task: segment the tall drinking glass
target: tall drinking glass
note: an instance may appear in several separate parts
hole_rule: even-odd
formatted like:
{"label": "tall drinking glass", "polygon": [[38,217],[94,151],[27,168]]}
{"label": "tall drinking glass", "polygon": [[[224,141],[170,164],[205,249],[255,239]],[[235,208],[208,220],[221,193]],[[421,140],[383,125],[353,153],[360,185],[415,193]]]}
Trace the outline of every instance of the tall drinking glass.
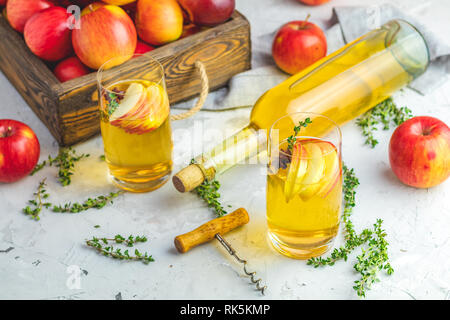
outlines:
{"label": "tall drinking glass", "polygon": [[[267,217],[269,232],[269,237],[275,249],[284,255],[292,258],[305,259],[318,256],[324,253],[331,247],[332,243],[338,232],[340,218],[342,195],[341,133],[339,127],[330,119],[319,114],[298,112],[286,115],[277,120],[272,126],[269,133],[268,148],[269,159],[267,179]],[[280,131],[291,127],[294,138],[290,144],[288,139],[279,140]],[[311,122],[307,126],[308,137],[301,133],[307,131],[303,126],[295,137],[294,128],[300,121],[307,122],[308,117]]]}
{"label": "tall drinking glass", "polygon": [[[159,188],[168,180],[172,167],[172,153],[173,145],[171,136],[170,115],[170,107],[165,84],[164,71],[162,66],[157,60],[145,55],[137,55],[130,61],[120,66],[110,69],[104,67],[114,62],[111,60],[105,63],[98,71],[98,83],[101,130],[104,146],[105,156],[113,183],[125,190],[133,192],[146,192]],[[147,62],[136,71],[132,63],[134,59],[140,59]],[[122,59],[122,57],[117,57],[113,59]]]}

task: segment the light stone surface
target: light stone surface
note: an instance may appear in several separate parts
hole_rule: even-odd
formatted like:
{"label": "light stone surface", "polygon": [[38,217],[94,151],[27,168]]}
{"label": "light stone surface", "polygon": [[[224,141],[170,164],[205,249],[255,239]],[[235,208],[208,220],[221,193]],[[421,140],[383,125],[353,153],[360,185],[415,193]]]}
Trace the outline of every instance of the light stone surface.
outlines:
{"label": "light stone surface", "polygon": [[[44,211],[38,223],[20,212],[32,195],[40,179],[47,177],[50,200],[55,203],[83,200],[89,196],[104,194],[114,189],[108,181],[105,164],[97,158],[103,153],[101,137],[76,146],[77,151],[91,154],[90,158],[79,163],[71,185],[62,189],[57,182],[55,168],[46,168],[34,176],[15,183],[0,185],[0,249],[1,299],[116,299],[120,296],[125,299],[262,299],[243,274],[241,268],[216,241],[211,242],[183,255],[177,253],[173,245],[173,237],[194,228],[212,218],[213,214],[192,194],[179,194],[170,183],[150,194],[124,194],[111,205],[99,211],[92,210],[79,214],[60,214]],[[361,184],[357,192],[357,204],[353,217],[357,231],[370,226],[381,217],[388,234],[389,252],[395,272],[392,276],[381,275],[381,280],[367,293],[367,299],[450,299],[450,180],[432,189],[419,190],[403,186],[390,171],[387,148],[393,130],[376,132],[380,144],[373,150],[363,145],[363,137],[353,121],[343,127],[343,156],[347,166],[354,167]],[[352,268],[356,254],[332,267],[313,269],[304,262],[286,258],[274,252],[266,240],[265,203],[265,177],[261,166],[255,165],[235,168],[220,177],[224,202],[234,208],[245,207],[251,215],[250,224],[226,235],[227,239],[249,263],[269,287],[265,299],[358,299],[351,285],[359,276]],[[305,18],[308,11],[322,27],[327,27],[333,5],[362,5],[360,0],[334,0],[320,7],[305,7],[292,0],[237,0],[237,8],[247,16],[253,26],[252,39],[273,31],[286,21]],[[224,112],[201,112],[191,119],[173,123],[175,170],[190,159],[188,144],[196,140],[195,149],[200,145],[195,133],[201,125],[219,130],[237,130],[247,123],[250,109],[242,109]],[[111,236],[118,234],[146,234],[150,241],[137,247],[151,253],[157,261],[148,265],[137,262],[122,262],[102,257],[84,245],[84,240],[93,236]],[[38,135],[41,145],[41,160],[57,153],[58,147],[51,135],[4,76],[0,73],[0,118],[12,118],[28,123]],[[399,106],[407,105],[415,115],[433,115],[450,124],[450,80],[432,94],[424,97],[406,89],[394,95]],[[437,31],[450,35],[448,20],[450,4],[447,0],[420,1],[423,18]],[[81,269],[79,287],[74,287],[73,276]],[[216,142],[209,135],[204,141],[207,146]],[[381,1],[363,1],[369,5]],[[343,244],[340,236],[335,245]]]}

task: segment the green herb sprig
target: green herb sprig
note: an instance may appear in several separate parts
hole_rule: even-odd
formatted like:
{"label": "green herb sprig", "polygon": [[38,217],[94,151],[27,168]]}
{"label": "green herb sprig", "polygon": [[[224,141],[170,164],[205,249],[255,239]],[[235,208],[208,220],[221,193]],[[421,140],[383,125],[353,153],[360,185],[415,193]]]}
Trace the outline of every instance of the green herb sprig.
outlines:
{"label": "green herb sprig", "polygon": [[49,197],[49,195],[46,190],[46,179],[44,178],[39,184],[37,191],[32,195],[34,195],[34,199],[28,201],[29,206],[27,206],[22,210],[24,213],[28,215],[32,218],[37,221],[40,220],[40,214],[43,208],[49,208],[52,204],[44,201]]}
{"label": "green herb sprig", "polygon": [[107,195],[102,195],[95,198],[89,198],[81,203],[68,203],[61,205],[57,206],[53,206],[52,211],[59,213],[77,213],[91,209],[91,208],[100,209],[107,205],[109,203],[113,204],[113,199],[117,197],[125,191],[118,191],[116,192],[111,192]]}
{"label": "green herb sprig", "polygon": [[50,202],[46,202],[44,201],[50,197],[49,193],[45,190],[46,184],[46,178],[39,183],[37,191],[33,194],[34,198],[28,201],[29,205],[22,209],[25,214],[29,215],[36,220],[40,220],[40,214],[43,208],[50,209],[51,207],[51,211],[58,213],[78,213],[94,208],[99,210],[104,207],[108,204],[113,203],[113,199],[117,198],[119,195],[124,193],[124,191],[120,190],[116,192],[111,192],[107,195],[103,195],[93,198],[89,198],[81,203],[71,203],[71,202],[61,205],[54,205]]}
{"label": "green herb sprig", "polygon": [[[227,214],[227,212],[222,205],[219,200],[221,196],[218,191],[220,187],[220,183],[218,180],[214,179],[211,180],[205,179],[202,184],[195,188],[192,192],[196,193],[200,198],[204,200],[208,207],[213,209],[217,217],[221,217]],[[195,164],[195,160],[191,158],[190,164]]]}
{"label": "green herb sprig", "polygon": [[384,269],[390,276],[394,271],[390,264],[387,250],[388,244],[385,238],[386,234],[382,227],[382,220],[379,218],[373,226],[373,230],[365,229],[358,235],[351,220],[351,216],[355,203],[356,187],[360,184],[354,172],[354,169],[348,169],[344,164],[343,169],[343,175],[344,211],[342,217],[342,221],[344,222],[345,236],[346,243],[339,248],[335,248],[329,257],[325,258],[320,257],[308,259],[307,264],[315,267],[326,266],[331,266],[340,260],[347,261],[348,255],[358,247],[368,243],[368,250],[362,249],[362,253],[357,258],[357,262],[354,266],[355,270],[360,273],[362,279],[355,281],[354,288],[358,295],[365,297],[365,292],[374,282],[378,281],[378,272]]}
{"label": "green herb sprig", "polygon": [[37,165],[29,175],[33,175],[39,171],[47,165],[50,166],[54,166],[59,168],[58,175],[60,183],[64,186],[70,185],[71,181],[71,177],[73,173],[75,167],[75,163],[82,159],[90,156],[89,154],[85,154],[77,155],[75,150],[70,147],[68,148],[61,148],[57,156],[53,158],[49,155],[47,160],[45,160]]}
{"label": "green herb sprig", "polygon": [[146,264],[154,261],[153,257],[146,252],[142,253],[137,249],[134,250],[134,255],[130,255],[128,248],[122,252],[122,249],[118,248],[117,249],[110,245],[111,242],[118,244],[123,244],[129,247],[133,247],[137,243],[142,243],[147,242],[148,239],[144,236],[138,236],[134,237],[133,234],[126,238],[120,235],[117,235],[113,238],[99,238],[93,237],[92,239],[86,240],[86,245],[93,248],[103,255],[116,259],[123,260],[130,260],[141,261]]}
{"label": "green herb sprig", "polygon": [[360,127],[365,138],[366,138],[365,143],[366,144],[373,148],[378,144],[378,140],[374,136],[374,132],[378,130],[378,125],[382,125],[382,129],[386,130],[390,129],[391,124],[395,124],[397,126],[412,117],[412,111],[406,107],[398,108],[392,98],[390,97],[377,105],[356,120],[356,124]]}
{"label": "green herb sprig", "polygon": [[304,127],[306,128],[310,123],[311,125],[312,121],[309,117],[303,121],[299,121],[299,123],[298,125],[294,127],[294,134],[287,138],[288,146],[288,150],[291,151],[292,151],[296,141],[296,137],[302,128]]}

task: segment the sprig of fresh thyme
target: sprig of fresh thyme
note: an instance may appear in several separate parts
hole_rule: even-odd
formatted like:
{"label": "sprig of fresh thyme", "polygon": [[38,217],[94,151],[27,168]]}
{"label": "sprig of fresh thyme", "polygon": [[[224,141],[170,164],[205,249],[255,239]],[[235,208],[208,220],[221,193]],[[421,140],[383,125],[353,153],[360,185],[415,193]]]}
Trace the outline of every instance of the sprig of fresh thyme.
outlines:
{"label": "sprig of fresh thyme", "polygon": [[[219,200],[221,196],[218,191],[220,187],[220,182],[214,178],[211,180],[205,179],[201,185],[197,187],[193,190],[200,198],[204,200],[208,207],[213,209],[215,213],[219,218],[227,214],[227,212],[222,205]],[[190,164],[194,164],[196,160],[192,159]]]}
{"label": "sprig of fresh thyme", "polygon": [[29,205],[22,209],[23,212],[28,215],[32,218],[37,221],[40,220],[40,214],[43,208],[49,208],[51,205],[51,203],[45,201],[49,196],[45,188],[46,186],[46,178],[44,178],[39,184],[37,191],[32,195],[34,195],[34,199],[29,200],[28,203]]}
{"label": "sprig of fresh thyme", "polygon": [[365,229],[358,235],[355,230],[351,218],[352,211],[355,206],[355,197],[356,193],[355,188],[360,184],[354,172],[354,169],[348,169],[344,164],[343,169],[343,177],[344,209],[342,217],[342,221],[344,222],[345,236],[346,243],[339,248],[335,248],[329,257],[325,258],[320,257],[308,259],[307,264],[315,267],[326,266],[331,266],[340,260],[347,261],[348,255],[361,245],[368,243],[368,250],[362,249],[362,253],[357,258],[357,262],[353,268],[361,274],[361,279],[356,281],[354,288],[359,296],[365,297],[365,290],[370,288],[371,285],[378,280],[378,271],[384,269],[390,276],[394,271],[390,264],[387,250],[388,244],[385,238],[386,234],[382,227],[382,220],[379,218],[374,226],[373,230]]}
{"label": "sprig of fresh thyme", "polygon": [[115,192],[111,192],[107,195],[101,195],[97,197],[93,198],[89,197],[89,198],[80,203],[77,202],[73,203],[70,202],[62,205],[54,205],[49,202],[45,202],[44,200],[48,199],[50,195],[45,189],[46,185],[46,178],[39,183],[37,191],[33,194],[34,198],[28,201],[29,205],[22,209],[25,214],[30,215],[33,219],[38,220],[40,219],[40,214],[43,208],[47,209],[51,208],[51,211],[59,213],[79,213],[91,209],[91,208],[100,209],[104,207],[108,204],[113,203],[113,199],[117,198],[121,194],[125,192],[121,190]]}
{"label": "sprig of fresh thyme", "polygon": [[148,239],[144,236],[138,236],[134,237],[133,234],[126,238],[120,235],[117,235],[113,238],[99,238],[93,237],[92,239],[86,240],[86,245],[95,249],[101,254],[115,259],[124,260],[130,260],[141,261],[146,264],[154,261],[153,257],[146,252],[142,253],[137,249],[134,250],[134,255],[130,255],[128,248],[122,252],[122,249],[118,248],[117,249],[110,245],[111,242],[118,244],[123,244],[129,247],[133,247],[137,243],[142,243],[147,242]]}
{"label": "sprig of fresh thyme", "polygon": [[374,131],[378,130],[377,125],[381,124],[383,130],[388,130],[391,124],[395,124],[397,126],[412,117],[412,113],[410,109],[406,107],[398,108],[392,98],[390,97],[377,105],[356,120],[356,124],[362,129],[362,134],[366,137],[365,144],[366,144],[373,148],[378,144],[378,140],[374,136]]}
{"label": "sprig of fresh thyme", "polygon": [[107,205],[109,203],[113,204],[113,199],[117,197],[125,191],[120,191],[115,192],[111,192],[107,195],[102,195],[94,198],[90,198],[90,197],[81,203],[76,202],[74,203],[67,203],[62,205],[56,206],[51,207],[53,212],[62,213],[77,213],[91,209],[91,208],[100,209]]}
{"label": "sprig of fresh thyme", "polygon": [[60,183],[64,186],[70,185],[71,181],[71,177],[73,173],[75,167],[75,163],[82,159],[90,156],[89,154],[85,154],[77,155],[75,150],[70,147],[68,148],[61,148],[57,156],[53,158],[49,155],[47,160],[45,160],[37,165],[29,175],[33,175],[39,171],[47,165],[50,166],[55,166],[59,168],[58,175]]}
{"label": "sprig of fresh thyme", "polygon": [[313,122],[311,120],[308,116],[304,121],[299,121],[299,123],[298,125],[294,127],[294,134],[287,138],[288,146],[288,150],[291,151],[292,151],[293,147],[294,146],[296,141],[296,137],[300,131],[302,127],[306,127]]}

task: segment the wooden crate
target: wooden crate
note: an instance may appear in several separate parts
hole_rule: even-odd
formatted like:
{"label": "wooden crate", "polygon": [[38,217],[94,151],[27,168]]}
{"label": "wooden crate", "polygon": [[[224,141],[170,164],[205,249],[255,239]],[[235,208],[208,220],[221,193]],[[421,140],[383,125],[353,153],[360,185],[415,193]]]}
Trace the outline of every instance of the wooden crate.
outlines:
{"label": "wooden crate", "polygon": [[[99,133],[99,120],[96,72],[63,83],[59,82],[45,63],[31,53],[24,41],[22,36],[11,28],[5,18],[0,16],[0,68],[19,92],[32,109],[45,124],[61,146],[68,146],[87,139]],[[158,48],[147,54],[159,60],[165,68],[167,90],[171,104],[196,96],[200,91],[200,80],[194,66],[196,60],[203,62],[206,68],[212,90],[225,85],[232,76],[243,71],[250,69],[251,58],[250,31],[249,23],[243,15],[236,11],[230,20],[222,24]],[[130,60],[119,67],[125,70],[132,70],[135,75],[144,61],[138,58]]]}

